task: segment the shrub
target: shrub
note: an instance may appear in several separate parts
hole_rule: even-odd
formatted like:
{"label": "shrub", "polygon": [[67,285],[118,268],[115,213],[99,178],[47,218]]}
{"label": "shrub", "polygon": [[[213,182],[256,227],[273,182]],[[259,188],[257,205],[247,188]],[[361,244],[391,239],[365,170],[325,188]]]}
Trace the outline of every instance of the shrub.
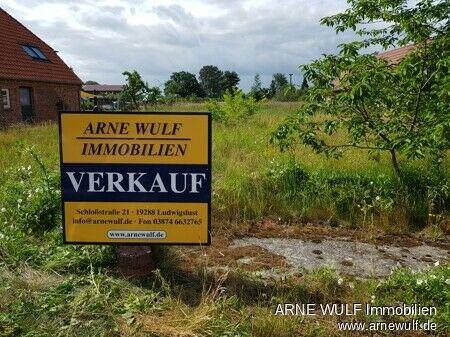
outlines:
{"label": "shrub", "polygon": [[301,165],[292,160],[291,160],[286,163],[272,162],[268,169],[266,170],[265,175],[266,179],[272,186],[279,190],[281,189],[285,191],[287,197],[292,197],[296,196],[299,191],[305,188],[308,183],[310,176],[305,169],[301,167]]}
{"label": "shrub", "polygon": [[89,111],[93,110],[94,106],[94,102],[87,99],[82,99],[81,102],[81,109],[84,111]]}
{"label": "shrub", "polygon": [[207,109],[211,112],[213,120],[221,122],[232,123],[237,121],[248,117],[255,114],[261,110],[261,105],[256,99],[251,96],[246,97],[241,90],[232,92],[228,91],[223,96],[224,103],[222,104],[215,100],[210,100],[207,104]]}
{"label": "shrub", "polygon": [[186,101],[192,103],[200,103],[204,101],[204,98],[198,96],[194,94],[192,94],[188,96],[185,100]]}

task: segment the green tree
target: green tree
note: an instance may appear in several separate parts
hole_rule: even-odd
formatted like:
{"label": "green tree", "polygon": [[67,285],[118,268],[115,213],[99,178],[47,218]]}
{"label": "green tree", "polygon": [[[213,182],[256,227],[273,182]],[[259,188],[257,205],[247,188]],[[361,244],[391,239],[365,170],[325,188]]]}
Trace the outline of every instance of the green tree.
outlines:
{"label": "green tree", "polygon": [[140,74],[136,70],[130,71],[126,71],[122,73],[126,78],[126,83],[124,86],[119,99],[119,105],[121,109],[128,110],[138,110],[140,105],[146,100],[148,94],[149,88],[147,83],[143,81]]}
{"label": "green tree", "polygon": [[309,85],[306,78],[304,77],[301,85],[301,89],[304,90],[308,89],[309,87]]}
{"label": "green tree", "polygon": [[195,75],[191,73],[184,71],[172,73],[171,77],[165,84],[164,92],[166,96],[171,97],[179,97],[184,98],[195,95],[197,97],[204,97],[204,92],[197,79]]}
{"label": "green tree", "polygon": [[[342,13],[323,18],[321,23],[334,28],[338,33],[352,28],[361,38],[357,41],[341,44],[337,55],[326,55],[322,58],[302,67],[305,77],[313,86],[309,91],[307,102],[274,132],[272,139],[283,149],[293,144],[295,138],[313,148],[316,152],[338,157],[348,148],[359,148],[378,153],[385,152],[389,154],[395,174],[402,178],[399,153],[408,159],[421,158],[429,154],[436,156],[437,162],[441,162],[450,142],[450,65],[449,2],[424,0],[413,2],[405,0],[348,0],[350,8]],[[395,46],[411,45],[415,45],[407,55],[396,64],[375,55],[362,53],[369,46],[380,46],[386,49]],[[348,136],[347,141],[339,142],[330,136],[344,129]]]}
{"label": "green tree", "polygon": [[99,83],[95,81],[89,80],[84,83],[86,85],[99,85]]}
{"label": "green tree", "polygon": [[160,88],[155,86],[156,87],[152,87],[148,88],[147,96],[146,97],[145,101],[147,104],[154,105],[158,103],[162,98],[162,92]]}
{"label": "green tree", "polygon": [[280,73],[277,73],[273,74],[272,79],[269,90],[272,97],[276,94],[284,91],[289,84],[289,82],[285,74]]}
{"label": "green tree", "polygon": [[254,97],[257,100],[259,100],[263,98],[263,91],[261,79],[259,74],[257,74],[254,76],[254,80],[250,91],[250,95]]}
{"label": "green tree", "polygon": [[221,97],[222,93],[222,80],[223,72],[217,67],[212,65],[208,65],[201,68],[199,72],[199,81],[202,88],[206,96],[212,98],[216,98]]}
{"label": "green tree", "polygon": [[225,71],[222,76],[221,83],[222,93],[229,92],[234,93],[237,89],[237,87],[240,81],[239,75],[234,71]]}

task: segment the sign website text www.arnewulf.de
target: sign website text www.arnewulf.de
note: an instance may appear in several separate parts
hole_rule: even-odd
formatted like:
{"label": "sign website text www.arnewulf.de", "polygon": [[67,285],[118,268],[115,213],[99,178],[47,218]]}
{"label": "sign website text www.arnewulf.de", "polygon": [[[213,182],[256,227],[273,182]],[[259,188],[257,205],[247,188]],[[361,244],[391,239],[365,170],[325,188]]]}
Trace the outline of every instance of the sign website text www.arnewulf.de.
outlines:
{"label": "sign website text www.arnewulf.de", "polygon": [[61,179],[64,226],[64,238],[66,243],[120,243],[209,244],[211,184],[211,122],[209,113],[135,113],[61,112],[59,124],[60,131]]}

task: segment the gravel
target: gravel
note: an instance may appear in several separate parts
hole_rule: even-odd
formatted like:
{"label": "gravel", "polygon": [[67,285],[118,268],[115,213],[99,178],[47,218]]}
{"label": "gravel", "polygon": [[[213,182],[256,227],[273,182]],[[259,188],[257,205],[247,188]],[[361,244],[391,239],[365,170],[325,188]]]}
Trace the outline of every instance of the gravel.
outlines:
{"label": "gravel", "polygon": [[[325,239],[320,242],[315,242],[297,239],[277,238],[264,238],[248,237],[234,240],[232,246],[237,247],[256,245],[266,249],[271,253],[285,257],[292,270],[305,270],[310,271],[319,267],[330,266],[344,274],[352,275],[365,278],[374,277],[380,277],[388,275],[396,268],[407,267],[415,271],[426,270],[432,266],[446,261],[450,257],[449,252],[444,249],[423,244],[415,247],[402,247],[391,245],[376,245],[367,243],[350,241],[344,238],[336,239]],[[251,260],[243,260],[249,264]]]}

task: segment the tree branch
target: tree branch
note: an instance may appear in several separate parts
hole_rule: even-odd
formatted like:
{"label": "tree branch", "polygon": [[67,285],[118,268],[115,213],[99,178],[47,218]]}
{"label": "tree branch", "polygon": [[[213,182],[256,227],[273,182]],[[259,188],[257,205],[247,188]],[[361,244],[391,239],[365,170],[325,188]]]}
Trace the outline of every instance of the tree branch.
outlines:
{"label": "tree branch", "polygon": [[389,148],[377,147],[371,146],[367,146],[352,144],[345,144],[331,145],[325,144],[327,147],[332,148],[348,148],[352,147],[360,149],[377,150],[390,151],[390,149]]}
{"label": "tree branch", "polygon": [[415,104],[415,110],[413,120],[409,131],[410,133],[413,131],[416,124],[419,110],[419,105],[422,92],[425,86],[426,85],[422,84],[424,80],[424,72],[425,64],[427,56],[427,41],[425,41],[424,44],[424,54],[422,59],[421,76],[421,81],[417,95],[417,98]]}

